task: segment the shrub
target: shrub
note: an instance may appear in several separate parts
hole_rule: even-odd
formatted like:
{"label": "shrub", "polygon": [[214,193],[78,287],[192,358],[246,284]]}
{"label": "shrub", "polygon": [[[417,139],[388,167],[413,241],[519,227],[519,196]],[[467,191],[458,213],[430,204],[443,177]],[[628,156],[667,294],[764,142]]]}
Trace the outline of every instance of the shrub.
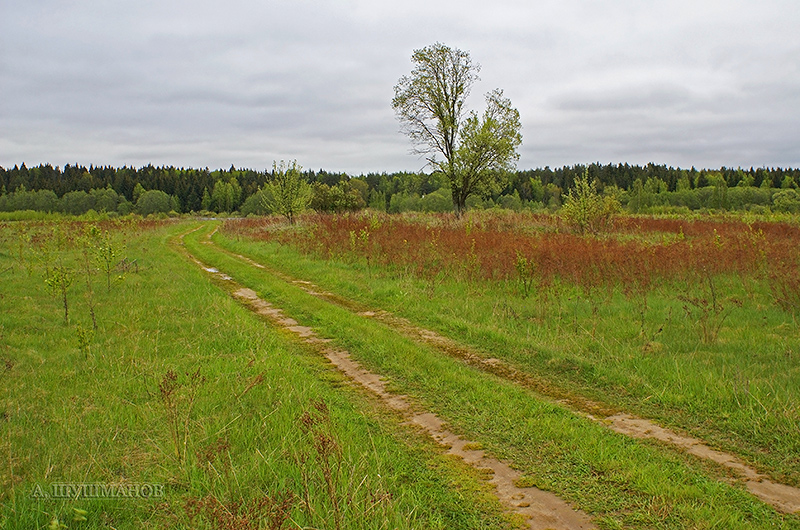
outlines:
{"label": "shrub", "polygon": [[603,198],[597,191],[596,182],[588,180],[588,173],[575,180],[575,187],[569,190],[560,213],[569,226],[581,234],[599,232],[607,225],[613,215],[617,213],[620,209],[619,201],[612,196]]}
{"label": "shrub", "polygon": [[139,197],[136,203],[136,212],[144,216],[156,213],[167,213],[171,211],[173,207],[172,201],[169,195],[162,191],[158,190],[150,190],[142,193]]}
{"label": "shrub", "polygon": [[772,199],[773,201],[773,209],[779,212],[796,213],[800,212],[800,195],[793,189],[784,189],[774,194]]}

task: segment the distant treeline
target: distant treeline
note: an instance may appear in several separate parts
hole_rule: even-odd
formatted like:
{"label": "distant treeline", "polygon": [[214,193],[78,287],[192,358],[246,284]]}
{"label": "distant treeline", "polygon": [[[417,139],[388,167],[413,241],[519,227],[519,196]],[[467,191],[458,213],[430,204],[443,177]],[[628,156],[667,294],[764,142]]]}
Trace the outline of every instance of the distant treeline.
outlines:
{"label": "distant treeline", "polygon": [[[147,166],[139,168],[125,167],[67,165],[62,168],[46,164],[30,168],[23,164],[10,169],[0,168],[0,211],[29,210],[81,214],[90,210],[122,213],[195,212],[238,212],[242,214],[266,213],[263,186],[271,177],[270,171],[231,168],[218,170]],[[800,186],[800,169],[766,168],[683,169],[651,164],[644,166],[591,164],[517,171],[510,175],[504,188],[491,196],[471,198],[467,205],[475,208],[502,207],[516,209],[557,209],[576,178],[586,173],[597,182],[600,193],[613,194],[630,210],[639,212],[673,208],[690,209],[776,209],[786,211],[800,210],[800,198],[795,190]],[[437,174],[413,173],[372,173],[356,176],[320,170],[303,173],[313,188],[312,209],[329,212],[355,210],[367,207],[394,212],[411,210],[446,211],[453,208],[446,182]]]}

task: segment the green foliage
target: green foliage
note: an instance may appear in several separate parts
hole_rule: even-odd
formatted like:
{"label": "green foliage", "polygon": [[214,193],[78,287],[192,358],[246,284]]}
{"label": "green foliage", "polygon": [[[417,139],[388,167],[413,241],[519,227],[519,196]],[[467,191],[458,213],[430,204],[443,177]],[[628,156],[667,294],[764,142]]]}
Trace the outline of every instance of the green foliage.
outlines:
{"label": "green foliage", "polygon": [[679,192],[685,192],[691,189],[691,184],[687,174],[682,173],[679,178],[676,185],[676,190]]}
{"label": "green foliage", "polygon": [[545,188],[540,177],[530,177],[530,200],[537,202],[545,202]]}
{"label": "green foliage", "polygon": [[517,251],[515,265],[522,294],[524,298],[528,297],[535,282],[535,264],[533,263],[525,256],[521,252]]}
{"label": "green foliage", "polygon": [[518,157],[517,149],[521,142],[519,113],[503,95],[502,90],[496,89],[486,95],[486,110],[481,118],[474,112],[467,114],[464,105],[481,66],[472,63],[469,53],[437,43],[414,51],[412,57],[415,67],[410,76],[403,76],[396,86],[392,105],[417,153],[426,155],[431,167],[444,175],[449,183],[455,212],[458,217],[465,211],[467,198],[474,194],[498,191]]}
{"label": "green foliage", "polygon": [[751,174],[745,174],[741,173],[741,178],[737,184],[738,187],[750,187],[754,186],[755,181],[755,177]]}
{"label": "green foliage", "polygon": [[79,349],[88,357],[91,351],[91,343],[94,337],[95,333],[95,328],[84,328],[82,325],[78,324],[75,329],[75,332],[78,344]]}
{"label": "green foliage", "polygon": [[447,189],[443,188],[427,194],[423,197],[419,198],[418,209],[424,212],[447,212],[452,208],[452,204],[450,194]]}
{"label": "green foliage", "polygon": [[61,262],[51,267],[48,267],[45,272],[44,281],[54,296],[60,296],[64,311],[64,324],[69,324],[68,290],[74,281],[74,274],[71,268]]}
{"label": "green foliage", "polygon": [[630,210],[635,213],[639,213],[652,206],[655,199],[652,193],[646,190],[641,179],[636,179],[633,183],[630,193],[630,197],[628,205]]}
{"label": "green foliage", "polygon": [[167,213],[171,211],[173,206],[170,196],[165,192],[158,190],[149,190],[141,193],[136,203],[135,211],[142,215],[147,215],[161,213]]}
{"label": "green foliage", "polygon": [[368,207],[375,210],[380,211],[386,211],[387,207],[386,196],[385,192],[372,190],[370,194],[368,203]]}
{"label": "green foliage", "polygon": [[315,211],[322,212],[335,213],[349,211],[355,211],[365,207],[366,203],[362,197],[361,192],[357,189],[351,188],[349,182],[341,182],[332,186],[319,182],[315,182],[312,187],[311,196],[308,206]]}
{"label": "green foliage", "polygon": [[783,189],[775,193],[772,198],[774,211],[793,213],[800,213],[800,194],[798,194],[796,190],[789,188],[787,189]]}
{"label": "green foliage", "polygon": [[133,203],[137,203],[140,197],[145,193],[145,189],[142,185],[141,182],[137,182],[136,185],[133,190]]}
{"label": "green foliage", "polygon": [[55,193],[51,190],[27,191],[23,187],[14,192],[0,196],[0,211],[16,211],[29,210],[43,212],[55,212],[61,210],[59,200]]}
{"label": "green foliage", "polygon": [[553,183],[549,183],[545,186],[543,203],[549,208],[553,211],[561,207],[562,203],[562,189],[558,186]]}
{"label": "green foliage", "polygon": [[100,212],[117,212],[121,203],[125,200],[124,197],[120,196],[109,184],[106,188],[98,189],[91,189],[89,193],[93,199],[93,204],[92,208]]}
{"label": "green foliage", "polygon": [[360,208],[366,207],[370,194],[369,184],[363,178],[352,178],[347,181],[347,184],[351,193],[356,192],[358,196],[358,204],[361,204]]}
{"label": "green foliage", "polygon": [[575,187],[569,190],[561,210],[561,215],[569,226],[581,234],[590,233],[598,233],[608,224],[613,215],[619,212],[620,208],[619,201],[613,196],[602,197],[597,191],[596,183],[589,180],[588,173],[575,181]]}
{"label": "green foliage", "polygon": [[265,215],[273,213],[267,206],[271,201],[269,195],[271,192],[268,188],[259,190],[245,200],[240,207],[240,211],[243,216],[254,215]]}
{"label": "green foliage", "polygon": [[236,210],[241,203],[242,188],[234,176],[228,181],[218,180],[215,184],[211,196],[212,204],[214,209],[219,212],[232,212]]}
{"label": "green foliage", "polygon": [[772,200],[772,191],[768,189],[762,189],[751,186],[738,186],[727,189],[727,199],[728,209],[742,211],[747,209],[751,209],[755,206],[769,207]]}
{"label": "green foliage", "polygon": [[[390,213],[398,213],[412,211],[419,211],[422,209],[420,196],[416,194],[409,194],[404,192],[402,193],[396,193],[391,196],[388,211]],[[448,196],[448,211],[452,204]]]}
{"label": "green foliage", "polygon": [[473,112],[464,122],[460,132],[460,143],[454,157],[439,166],[449,180],[457,215],[463,213],[467,197],[473,194],[486,194],[498,192],[504,184],[508,174],[513,168],[518,156],[517,149],[521,141],[519,112],[511,106],[511,101],[504,97],[502,91],[498,89],[487,95],[487,107],[482,120]]}
{"label": "green foliage", "polygon": [[107,291],[110,292],[111,284],[111,275],[119,263],[122,255],[123,247],[118,243],[114,239],[109,231],[106,230],[101,233],[98,231],[92,234],[94,241],[94,257],[102,272],[105,273],[107,281]]}
{"label": "green foliage", "polygon": [[498,199],[498,206],[502,208],[514,211],[519,211],[523,208],[523,204],[518,192],[514,189],[514,193],[510,195],[501,195]]}
{"label": "green foliage", "polygon": [[211,211],[213,207],[213,202],[210,194],[209,193],[208,188],[204,188],[201,201],[201,206],[204,211]]}
{"label": "green foliage", "polygon": [[273,162],[272,179],[265,188],[270,193],[263,195],[264,207],[285,217],[293,224],[295,216],[305,210],[310,204],[312,197],[311,186],[303,178],[301,166],[294,160],[287,165],[284,161]]}
{"label": "green foliage", "polygon": [[728,187],[726,181],[722,175],[718,173],[711,173],[707,177],[713,188],[713,193],[711,199],[710,207],[715,209],[726,210],[728,206],[727,194],[728,196]]}
{"label": "green foliage", "polygon": [[60,199],[61,209],[64,213],[72,215],[80,215],[85,213],[94,208],[94,198],[88,193],[82,190],[67,193]]}

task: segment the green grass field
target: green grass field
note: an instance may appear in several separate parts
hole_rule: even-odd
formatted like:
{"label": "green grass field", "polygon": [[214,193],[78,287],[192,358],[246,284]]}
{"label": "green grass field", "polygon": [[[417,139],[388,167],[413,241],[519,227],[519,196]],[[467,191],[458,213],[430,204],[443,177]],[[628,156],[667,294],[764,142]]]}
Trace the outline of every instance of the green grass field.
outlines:
{"label": "green grass field", "polygon": [[[5,528],[480,528],[496,528],[510,525],[478,473],[444,455],[437,445],[405,427],[362,392],[352,389],[335,370],[292,338],[271,327],[232,300],[171,242],[193,224],[132,225],[124,222],[108,228],[122,254],[139,268],[113,274],[110,292],[99,272],[91,274],[92,301],[81,268],[81,246],[78,239],[86,224],[62,222],[57,229],[68,236],[58,244],[49,240],[55,224],[4,225],[0,261],[2,311],[0,315],[0,435],[0,527]],[[57,484],[148,484],[163,497],[78,499],[38,498],[36,494],[60,494]],[[68,290],[69,324],[65,324],[61,298],[49,293],[43,278],[44,258],[69,266],[73,281]],[[92,331],[89,303],[93,303],[98,327]],[[31,237],[21,251],[17,240],[23,232]]]}
{"label": "green grass field", "polygon": [[[628,410],[689,433],[736,455],[782,483],[799,484],[798,333],[791,315],[770,303],[766,284],[744,284],[729,274],[714,279],[725,300],[744,299],[727,314],[715,342],[702,342],[695,316],[669,293],[679,282],[649,294],[644,326],[636,317],[635,304],[619,290],[592,301],[578,286],[562,285],[549,300],[522,293],[514,277],[487,279],[464,273],[429,277],[358,254],[314,255],[285,242],[308,232],[310,219],[293,228],[274,227],[289,238],[281,243],[222,229],[214,222],[100,222],[128,267],[106,277],[94,260],[86,273],[83,239],[88,223],[6,223],[0,233],[0,378],[4,390],[0,398],[0,525],[9,528],[434,528],[511,528],[514,524],[496,501],[480,472],[443,454],[442,447],[406,425],[365,391],[353,387],[315,351],[241,307],[190,255],[224,272],[387,379],[391,389],[444,419],[451,430],[473,440],[523,473],[523,483],[553,492],[590,515],[599,528],[800,528],[800,517],[780,513],[752,495],[731,471],[658,442],[629,439],[555,401],[553,396],[583,396],[609,410]],[[543,382],[539,392],[476,368],[358,312],[355,307],[391,311],[489,357],[501,359]],[[60,483],[153,484],[163,489],[163,497],[127,499],[47,499],[34,494]],[[65,323],[62,291],[47,289],[44,272],[64,265],[72,281],[67,291],[69,322]],[[312,295],[285,276],[314,283],[347,303],[334,303]],[[371,236],[354,233],[352,250]],[[235,252],[267,266],[258,269]],[[93,331],[91,307],[98,325]]]}

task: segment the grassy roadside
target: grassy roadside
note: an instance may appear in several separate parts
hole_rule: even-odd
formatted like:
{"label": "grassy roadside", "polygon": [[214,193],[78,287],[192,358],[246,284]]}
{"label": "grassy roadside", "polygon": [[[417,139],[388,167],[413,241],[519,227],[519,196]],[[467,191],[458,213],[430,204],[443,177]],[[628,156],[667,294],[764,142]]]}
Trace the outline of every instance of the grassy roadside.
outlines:
{"label": "grassy roadside", "polygon": [[575,288],[561,285],[559,295],[548,299],[520,296],[517,282],[460,281],[446,276],[434,282],[395,270],[390,271],[360,260],[324,260],[303,256],[287,246],[229,238],[222,233],[214,237],[222,246],[248,255],[333,292],[375,308],[383,308],[484,352],[487,357],[498,357],[560,390],[574,393],[656,420],[667,426],[685,430],[723,450],[738,454],[763,472],[786,484],[800,485],[800,392],[800,342],[793,317],[770,303],[768,289],[755,278],[716,277],[715,285],[726,308],[721,315],[705,314],[709,327],[721,323],[719,338],[713,345],[700,342],[697,323],[703,313],[678,297],[709,297],[694,286],[670,284],[649,294],[644,331],[630,300],[617,291],[607,300],[607,293],[590,293],[595,299]]}
{"label": "grassy roadside", "polygon": [[414,343],[381,324],[364,318],[308,295],[300,289],[199,242],[199,233],[187,239],[187,246],[203,260],[225,271],[304,324],[313,326],[324,336],[333,338],[362,363],[389,378],[398,392],[411,395],[427,408],[449,421],[453,429],[481,443],[495,455],[507,459],[526,474],[530,484],[553,491],[595,516],[603,528],[799,528],[800,518],[781,515],[756,500],[739,487],[731,487],[719,481],[715,471],[656,445],[631,440],[596,425],[507,382],[465,366],[427,347]]}
{"label": "grassy roadside", "polygon": [[[3,226],[0,244],[0,458],[0,528],[228,528],[289,528],[297,525],[336,528],[493,528],[510,526],[479,477],[466,466],[443,456],[438,447],[405,428],[348,384],[321,359],[247,311],[211,283],[206,275],[167,243],[193,226],[189,222],[144,227],[123,224],[109,229],[128,260],[136,260],[137,270],[115,275],[109,292],[101,275],[91,276],[91,296],[79,271],[80,251],[75,239],[50,252],[72,270],[69,325],[64,323],[61,300],[46,291],[41,272],[40,252],[32,250],[55,224]],[[47,495],[55,483],[154,485],[163,489],[163,497],[107,499],[35,498],[37,486]],[[18,253],[16,233],[32,235],[31,246]],[[72,235],[81,234],[84,226],[61,222],[59,228]],[[92,332],[89,303],[94,307],[98,328]]]}

